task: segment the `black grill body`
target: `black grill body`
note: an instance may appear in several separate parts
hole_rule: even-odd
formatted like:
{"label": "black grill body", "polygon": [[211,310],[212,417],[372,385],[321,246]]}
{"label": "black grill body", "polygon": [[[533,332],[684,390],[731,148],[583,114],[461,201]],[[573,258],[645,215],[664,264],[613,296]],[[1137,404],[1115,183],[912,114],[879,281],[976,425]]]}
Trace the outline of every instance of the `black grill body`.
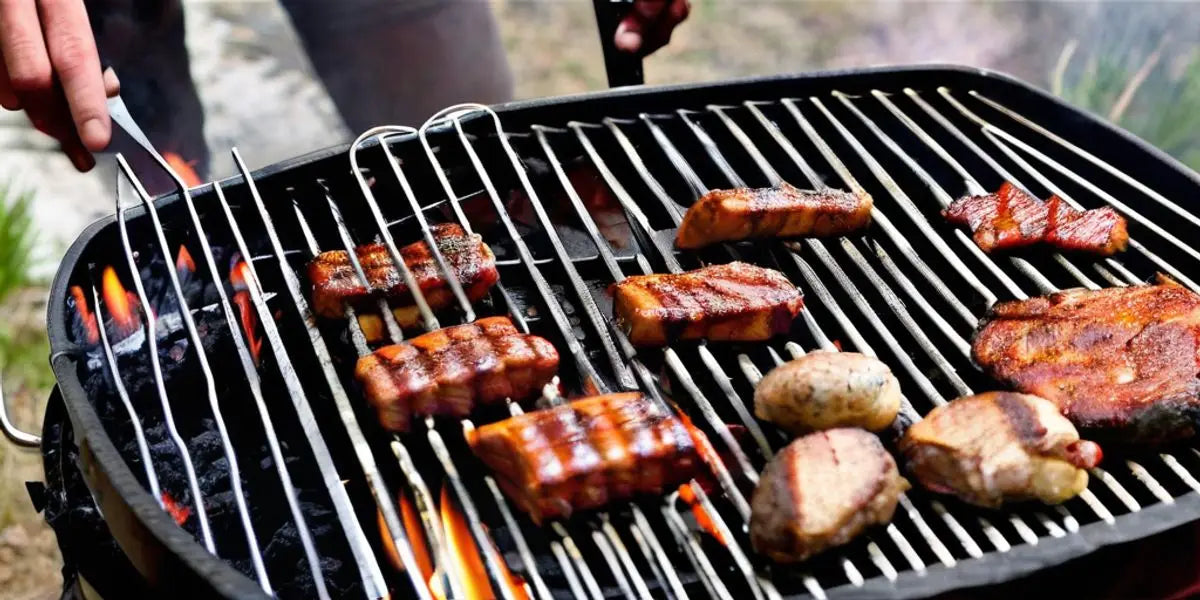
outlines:
{"label": "black grill body", "polygon": [[[634,244],[613,254],[625,275],[638,273],[637,253],[660,273],[673,258],[669,251],[670,210],[660,205],[605,127],[623,128],[666,194],[685,206],[697,191],[740,183],[767,185],[754,159],[712,110],[723,106],[744,131],[757,127],[745,103],[755,101],[830,186],[845,186],[779,99],[794,98],[815,130],[921,255],[976,315],[988,300],[958,278],[935,245],[904,219],[903,206],[878,172],[885,172],[947,241],[954,230],[935,221],[935,205],[924,195],[927,184],[841,99],[845,97],[952,196],[963,194],[962,179],[872,95],[881,90],[928,132],[988,189],[1002,179],[992,166],[910,102],[904,90],[916,91],[976,145],[990,142],[973,122],[938,95],[943,88],[980,115],[1184,241],[1197,230],[1121,178],[978,99],[984,97],[1041,126],[1164,197],[1190,203],[1200,189],[1200,177],[1144,142],[1018,81],[987,71],[954,67],[918,67],[774,77],[714,84],[622,89],[580,96],[517,102],[494,108],[511,138],[545,204],[556,201],[542,192],[555,181],[535,132],[545,131],[563,164],[589,163],[572,125],[596,126],[597,148],[645,211],[652,232],[640,231],[627,212]],[[863,572],[861,586],[846,580],[848,569],[833,556],[812,567],[822,593],[832,597],[917,597],[1013,579],[1087,554],[1103,546],[1142,538],[1200,517],[1200,494],[1152,453],[1116,453],[1104,465],[1138,508],[1132,511],[1120,493],[1095,481],[1090,485],[1113,518],[1106,520],[1079,500],[1067,505],[1077,528],[1053,511],[1029,507],[983,514],[956,503],[945,502],[984,551],[972,558],[918,490],[912,493],[922,515],[955,559],[948,566],[915,525],[906,522],[899,534],[914,543],[921,568],[883,532],[877,535],[886,561],[898,571],[889,578],[863,545],[847,551],[846,560]],[[124,265],[114,216],[91,225],[69,249],[52,287],[48,319],[54,369],[74,437],[80,470],[115,540],[152,589],[196,597],[261,598],[263,590],[242,570],[211,554],[159,507],[127,460],[84,377],[87,351],[74,337],[68,301],[70,285],[90,286],[100,265]],[[294,210],[304,214],[323,250],[336,248],[337,232],[322,190],[339,203],[348,228],[359,241],[369,239],[373,227],[348,169],[349,148],[342,146],[316,152],[250,173],[288,251],[304,247],[304,231],[287,218]],[[860,316],[853,298],[835,283],[836,275],[810,248],[800,251],[841,307],[836,311],[802,279],[782,247],[744,249],[756,261],[780,261],[807,294],[810,308],[831,335],[851,349],[857,344],[836,313],[848,314],[864,340],[899,372],[888,338],[898,339],[919,370],[935,366],[909,332],[913,323],[941,345],[936,324],[908,303],[908,319],[889,308],[890,298],[841,253],[837,258],[878,319]],[[282,311],[281,329],[338,466],[376,556],[383,554],[373,526],[375,508],[323,384],[315,358],[298,354],[304,328],[283,324],[298,317],[285,298],[283,280],[260,255],[268,253],[266,226],[252,208],[249,186],[238,176],[219,182],[261,268],[264,290],[278,293],[269,305]],[[555,333],[515,248],[500,228],[482,232],[501,260],[501,279],[513,292],[516,306],[532,308],[531,327],[550,338],[564,355],[564,384],[578,393],[587,374],[569,367],[563,336]],[[1147,253],[1128,256],[1128,272],[1146,280],[1162,267],[1150,254],[1186,276],[1200,278],[1200,262],[1141,223],[1131,220],[1133,238],[1146,240]],[[457,132],[445,124],[430,133],[464,207],[483,187],[467,156],[453,146]],[[390,142],[423,206],[445,198],[414,135]],[[570,298],[570,278],[533,218],[517,218],[518,228],[557,297]],[[1038,161],[1031,176],[1019,161],[990,146],[986,154],[1040,191],[1039,176],[1062,185],[1087,206],[1099,205],[1086,186]],[[588,238],[563,234],[563,244],[581,278],[593,289],[611,283]],[[400,244],[421,238],[397,185],[377,183],[376,192]],[[603,337],[574,306],[584,356],[609,386],[620,386],[623,375],[605,361]],[[233,243],[210,184],[191,191],[213,245],[228,247]],[[180,195],[156,200],[166,237],[175,245],[195,236]],[[462,134],[479,141],[487,168],[504,164],[488,117],[465,117]],[[933,375],[923,384],[902,377],[906,394],[919,414],[932,407],[922,389],[954,398],[954,378]],[[753,143],[784,178],[804,187],[797,168],[765,132],[754,130]],[[1057,287],[1069,287],[1071,271],[1047,256],[1022,257]],[[904,249],[875,229],[857,247],[871,249],[876,238],[909,278],[919,281],[918,271],[900,258]],[[142,208],[127,212],[134,245],[149,256],[152,226]],[[633,584],[604,574],[605,562],[585,551],[603,595],[619,595]],[[279,433],[301,464],[309,459],[297,424],[280,417]],[[736,422],[720,383],[695,375],[702,392],[719,406],[722,420]],[[321,328],[336,359],[353,353],[344,329],[324,323]],[[498,190],[510,207],[522,204],[521,183],[512,175],[495,177]],[[358,151],[378,182],[391,171],[378,149],[369,145]],[[706,588],[693,567],[680,560],[679,580],[690,595],[703,596]],[[980,515],[996,523],[1012,549],[997,551],[975,521]],[[718,354],[741,398],[748,388],[732,352]],[[364,410],[358,417],[378,457],[386,457],[386,444]],[[1200,461],[1188,447],[1168,450],[1186,473],[1200,473]],[[553,559],[537,555],[554,596],[571,594],[554,573]],[[713,558],[733,592],[744,586],[731,559]],[[353,577],[327,567],[326,574],[345,594],[362,594]],[[436,482],[438,460],[419,449],[412,452],[418,469]],[[672,375],[662,380],[685,411],[702,420]],[[1007,520],[1013,514],[1034,526],[1037,544],[1021,543],[1022,532]],[[811,595],[812,589],[793,578],[778,588],[783,597]],[[715,162],[688,122],[703,129],[727,163]],[[951,357],[963,381],[981,391],[987,382]],[[388,580],[402,598],[413,593],[406,576],[388,570]],[[681,151],[675,158],[643,124],[650,121]],[[350,559],[343,542],[331,542],[320,549],[344,563]],[[1031,295],[1038,289],[1007,263],[1001,268]],[[1001,300],[1012,297],[982,268],[978,275]],[[1123,461],[1146,466],[1159,488],[1147,485]],[[465,466],[464,478],[478,498],[480,467]],[[654,597],[667,596],[646,565],[640,567]],[[681,352],[690,370],[709,371],[690,348]],[[398,468],[379,459],[385,480],[403,480]],[[820,340],[797,329],[797,342],[810,349]],[[330,499],[317,492],[310,506],[329,511]],[[1021,158],[1036,163],[1016,142],[1001,140]],[[858,149],[827,115],[833,115],[862,146]],[[272,399],[272,414],[287,414],[288,403]],[[485,519],[494,534],[504,527],[491,512]],[[720,498],[714,498],[722,515],[737,514]],[[954,248],[961,261],[976,265],[960,245]],[[684,268],[696,267],[695,256],[679,256]],[[719,552],[709,539],[699,546],[706,554]],[[672,558],[685,555],[663,536]],[[770,364],[764,354],[751,354],[755,365]],[[1038,526],[1041,513],[1049,515],[1054,527]],[[666,373],[666,366],[647,360],[652,372]],[[438,424],[448,439],[458,425]],[[448,206],[429,210],[449,219]],[[509,547],[502,548],[506,562],[515,564]],[[1089,269],[1086,276],[1103,284],[1103,277]],[[941,301],[930,291],[926,295],[936,309]],[[302,253],[288,257],[300,270]],[[461,447],[453,446],[454,457],[468,456]],[[347,382],[347,364],[336,365]]]}

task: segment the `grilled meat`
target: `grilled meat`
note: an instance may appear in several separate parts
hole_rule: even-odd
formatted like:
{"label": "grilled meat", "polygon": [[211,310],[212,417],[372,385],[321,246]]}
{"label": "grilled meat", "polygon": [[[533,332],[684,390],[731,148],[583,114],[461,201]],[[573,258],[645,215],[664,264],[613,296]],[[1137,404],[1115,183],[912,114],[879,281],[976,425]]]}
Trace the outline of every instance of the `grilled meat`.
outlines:
{"label": "grilled meat", "polygon": [[705,338],[717,341],[761,341],[788,330],[803,304],[801,292],[780,272],[745,263],[734,263],[707,267],[681,274],[658,274],[630,277],[614,286],[614,308],[619,325],[627,332],[631,343],[640,346],[657,346],[676,340]]}
{"label": "grilled meat", "polygon": [[1100,439],[1136,443],[1159,443],[1195,436],[1200,416],[1200,295],[1164,278],[1161,284],[1096,290],[1075,289],[1034,298],[997,304],[990,310],[972,344],[973,357],[990,375],[1019,391],[1037,395],[1052,401],[1067,418],[1089,435]]}
{"label": "grilled meat", "polygon": [[[401,327],[409,327],[419,323],[419,315],[412,294],[384,244],[370,244],[355,248],[357,257],[370,285],[370,291],[363,285],[346,251],[331,251],[320,254],[309,263],[308,273],[312,288],[313,307],[317,314],[329,318],[342,318],[346,305],[371,307],[367,302],[373,293],[380,293],[401,306],[393,310]],[[469,235],[457,224],[440,224],[432,226],[432,234],[449,268],[461,285],[469,301],[474,302],[485,296],[498,279],[494,255],[478,235]],[[431,309],[437,310],[447,307],[455,301],[452,290],[427,243],[420,241],[399,248],[400,254]]]}
{"label": "grilled meat", "polygon": [[838,427],[860,427],[873,431],[885,430],[895,419],[900,407],[900,384],[885,363],[862,354],[843,352],[814,352],[775,368],[764,377],[755,390],[754,403],[756,416],[796,435]]}
{"label": "grilled meat", "polygon": [[756,551],[778,562],[789,563],[802,561],[827,549],[847,543],[872,525],[888,523],[892,517],[900,494],[909,488],[908,482],[899,475],[895,461],[874,435],[861,429],[841,428],[809,434],[792,442],[768,463],[752,496],[749,530],[751,544]]}
{"label": "grilled meat", "polygon": [[575,512],[599,507],[640,494],[659,494],[691,479],[702,464],[693,440],[680,420],[638,392],[589,397],[551,408],[532,412],[480,427],[469,439],[473,451],[495,474],[501,489],[538,524],[549,519],[569,517]]}
{"label": "grilled meat", "polygon": [[686,213],[678,230],[676,244],[680,249],[696,249],[716,242],[759,238],[843,235],[866,227],[870,222],[873,200],[867,193],[855,194],[833,189],[802,190],[783,183],[773,188],[741,188],[710,191],[694,203]]}
{"label": "grilled meat", "polygon": [[898,445],[906,460],[908,469],[924,487],[936,492],[953,494],[965,501],[979,506],[997,508],[1005,502],[1036,499],[1048,504],[1062,503],[1087,488],[1087,469],[1097,466],[1102,457],[1100,447],[1093,442],[1081,440],[1074,426],[1060,414],[1052,403],[1036,396],[1007,392],[989,392],[958,399],[932,410],[925,419],[910,427]]}
{"label": "grilled meat", "polygon": [[399,344],[387,346],[359,359],[354,373],[384,428],[391,431],[407,431],[413,416],[440,415],[463,417],[471,412],[476,403],[493,403],[508,398],[522,400],[534,394],[555,376],[559,359],[556,349],[544,338],[519,333],[507,317],[488,317],[471,323],[433,331]]}
{"label": "grilled meat", "polygon": [[1109,206],[1080,212],[1055,195],[1045,202],[1031,196],[1007,181],[996,193],[980,196],[966,196],[955,201],[941,213],[951,223],[968,226],[974,233],[974,240],[985,252],[1045,243],[1063,250],[1087,252],[1104,256],[1109,256],[1125,249],[1128,241],[1126,221]]}

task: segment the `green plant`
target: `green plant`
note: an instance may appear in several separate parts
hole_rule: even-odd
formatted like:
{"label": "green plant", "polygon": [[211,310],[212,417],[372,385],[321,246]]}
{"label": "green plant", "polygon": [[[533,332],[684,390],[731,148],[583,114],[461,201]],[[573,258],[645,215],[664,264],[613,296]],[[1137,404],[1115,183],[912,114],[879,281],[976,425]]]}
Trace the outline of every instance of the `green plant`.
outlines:
{"label": "green plant", "polygon": [[12,292],[28,284],[28,275],[31,264],[31,252],[36,236],[32,228],[31,208],[33,200],[33,192],[27,189],[17,190],[12,183],[0,183],[0,305],[4,302]]}
{"label": "green plant", "polygon": [[1098,113],[1170,154],[1194,169],[1200,170],[1200,103],[1200,48],[1175,49],[1174,58],[1166,58],[1172,48],[1165,37],[1153,50],[1146,52],[1122,50],[1118,53],[1111,52],[1108,46],[1101,45],[1081,60],[1073,61],[1078,44],[1075,40],[1068,43],[1050,78],[1052,91],[1071,103]]}

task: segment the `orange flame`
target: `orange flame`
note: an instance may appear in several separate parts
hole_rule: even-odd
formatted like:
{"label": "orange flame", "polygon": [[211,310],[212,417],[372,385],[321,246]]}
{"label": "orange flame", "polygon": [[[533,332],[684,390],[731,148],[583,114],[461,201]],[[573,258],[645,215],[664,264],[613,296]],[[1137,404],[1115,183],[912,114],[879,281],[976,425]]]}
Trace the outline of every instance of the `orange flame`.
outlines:
{"label": "orange flame", "polygon": [[[448,558],[464,587],[465,600],[495,600],[479,550],[472,537],[465,517],[451,499],[447,487],[443,486],[440,495],[440,509],[448,553]],[[499,566],[503,572],[504,582],[517,600],[530,600],[523,580],[511,572],[502,559]],[[445,600],[447,596],[441,588],[441,577],[436,577],[430,584],[431,591],[438,600]]]}
{"label": "orange flame", "polygon": [[204,183],[193,167],[196,161],[188,161],[178,154],[171,152],[164,152],[163,156],[168,164],[180,177],[189,188],[198,186]]}
{"label": "orange flame", "polygon": [[230,274],[230,281],[232,286],[236,291],[233,296],[233,301],[238,307],[247,344],[256,365],[260,364],[261,352],[263,341],[257,334],[257,327],[258,323],[255,309],[248,285],[249,276],[248,265],[244,260],[239,260],[232,268]]}
{"label": "orange flame", "polygon": [[99,336],[98,325],[94,316],[89,308],[81,286],[71,286],[70,293],[74,300],[77,313],[85,330],[88,343],[95,344],[99,342]]}
{"label": "orange flame", "polygon": [[109,266],[104,269],[102,280],[102,293],[109,312],[122,337],[128,336],[139,327],[138,317],[134,314],[133,304],[135,300],[130,297],[130,293],[125,290],[113,267]]}
{"label": "orange flame", "polygon": [[[402,525],[412,548],[415,559],[423,579],[428,582],[432,577],[434,572],[429,548],[418,516],[412,502],[405,494],[401,493],[398,502]],[[378,525],[383,542],[386,555],[393,567],[400,571],[406,570],[388,531],[382,512],[377,511]]]}
{"label": "orange flame", "polygon": [[679,487],[680,498],[688,503],[700,528],[714,537],[717,541],[723,545],[728,546],[728,542],[720,529],[716,526],[715,521],[708,511],[699,501],[690,484],[684,484]]}
{"label": "orange flame", "polygon": [[194,260],[185,246],[181,245],[177,256],[176,265],[177,272],[181,274],[190,274],[196,272],[196,266]]}
{"label": "orange flame", "polygon": [[174,520],[177,524],[181,526],[187,521],[191,514],[191,508],[176,501],[169,493],[164,490],[162,494],[164,509]]}

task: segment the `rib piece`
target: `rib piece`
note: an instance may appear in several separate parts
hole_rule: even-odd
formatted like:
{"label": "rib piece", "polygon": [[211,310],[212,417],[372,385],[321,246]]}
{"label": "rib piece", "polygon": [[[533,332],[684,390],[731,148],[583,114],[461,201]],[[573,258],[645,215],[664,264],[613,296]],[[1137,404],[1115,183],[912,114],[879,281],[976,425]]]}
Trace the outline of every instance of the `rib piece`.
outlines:
{"label": "rib piece", "polygon": [[1087,252],[1104,256],[1109,256],[1125,249],[1128,241],[1126,220],[1109,207],[1078,211],[1057,196],[1052,196],[1045,203],[1031,196],[1007,181],[996,193],[980,196],[966,196],[955,201],[941,212],[949,222],[967,226],[973,231],[976,244],[986,252],[1045,243],[1063,250]]}
{"label": "rib piece", "polygon": [[693,478],[702,464],[695,445],[683,423],[663,407],[634,391],[583,398],[560,406],[524,414],[478,428],[469,439],[474,453],[493,471],[502,490],[538,524],[550,519],[569,517],[577,511],[593,509],[640,494],[659,494]]}
{"label": "rib piece", "polygon": [[932,410],[925,419],[911,426],[898,445],[907,460],[907,467],[926,488],[936,492],[954,494],[964,501],[981,506],[997,508],[1005,502],[1036,499],[1048,504],[1057,504],[1073,497],[1087,487],[1087,469],[1097,466],[1103,456],[1100,447],[1093,442],[1081,440],[1074,426],[1058,412],[1053,404],[1036,396],[1007,392],[989,392],[958,399]]}
{"label": "rib piece", "polygon": [[786,563],[799,562],[830,548],[847,543],[872,525],[888,523],[892,518],[900,494],[909,488],[908,482],[899,475],[895,461],[874,435],[861,429],[839,428],[810,434],[792,442],[768,463],[751,498],[750,540],[754,549],[776,561]]}
{"label": "rib piece", "polygon": [[[371,244],[357,247],[355,252],[370,285],[370,292],[362,283],[345,250],[324,252],[310,262],[308,271],[312,289],[313,308],[319,315],[329,318],[342,318],[345,305],[373,308],[368,301],[372,293],[380,293],[400,305],[393,310],[401,327],[410,327],[419,323],[419,315],[412,294],[384,244]],[[431,227],[433,236],[449,268],[460,283],[469,301],[474,302],[485,296],[498,279],[493,252],[478,235],[469,235],[457,224],[438,224]],[[399,248],[400,254],[432,310],[439,310],[455,302],[452,290],[427,243],[420,241]]]}
{"label": "rib piece", "polygon": [[369,403],[376,409],[380,424],[389,431],[407,432],[412,416],[439,415],[464,417],[470,414],[476,403],[494,403],[507,398],[522,400],[534,394],[554,377],[560,359],[550,342],[540,337],[519,333],[507,317],[488,317],[471,323],[433,331],[399,344],[387,346],[359,359],[355,373]]}
{"label": "rib piece", "polygon": [[973,341],[972,356],[990,375],[1017,390],[1049,399],[1077,426],[1099,439],[1140,443],[1165,442],[1194,436],[1200,419],[1200,343],[1200,295],[1164,278],[1161,284],[1098,290],[1074,289],[1030,299],[997,304],[989,311]]}
{"label": "rib piece", "polygon": [[843,235],[866,227],[870,222],[873,200],[867,193],[855,194],[833,189],[803,190],[782,182],[777,188],[741,188],[710,191],[694,203],[687,211],[678,230],[676,244],[680,249],[695,249],[717,242],[758,238]]}
{"label": "rib piece", "polygon": [[786,331],[803,306],[802,293],[780,272],[741,262],[707,267],[681,274],[658,274],[629,277],[614,286],[614,310],[619,324],[627,333],[632,344],[642,346],[665,345],[668,341],[705,338],[717,341],[761,341]]}

